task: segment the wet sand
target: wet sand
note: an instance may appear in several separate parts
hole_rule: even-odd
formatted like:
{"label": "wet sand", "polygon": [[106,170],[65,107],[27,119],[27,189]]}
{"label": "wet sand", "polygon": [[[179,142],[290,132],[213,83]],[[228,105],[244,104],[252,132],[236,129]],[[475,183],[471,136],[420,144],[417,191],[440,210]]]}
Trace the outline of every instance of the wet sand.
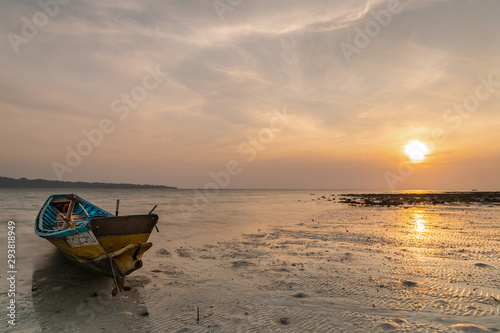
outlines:
{"label": "wet sand", "polygon": [[[386,209],[382,208],[340,209],[332,214],[310,220],[271,226],[261,232],[242,235],[229,241],[212,244],[186,244],[182,247],[168,246],[158,250],[158,268],[152,271],[152,280],[146,289],[158,287],[163,290],[164,310],[155,314],[162,318],[162,327],[168,327],[173,331],[271,332],[282,331],[305,332],[333,332],[404,331],[409,332],[446,331],[485,332],[500,329],[499,227],[496,209],[453,207],[416,207],[409,209]],[[203,316],[199,323],[195,321],[195,307],[199,307]]]}
{"label": "wet sand", "polygon": [[355,207],[327,200],[332,196],[325,192],[308,198],[300,197],[293,205],[321,206],[325,214],[273,220],[266,224],[246,225],[244,231],[220,237],[199,234],[185,239],[174,238],[155,233],[151,236],[154,246],[144,257],[144,267],[126,278],[131,291],[122,293],[123,307],[119,297],[111,297],[112,281],[108,278],[94,276],[72,266],[57,252],[44,243],[44,259],[37,262],[31,278],[20,282],[20,288],[31,288],[19,296],[19,326],[9,331],[38,332],[42,331],[123,332],[130,331],[123,306],[134,332],[432,332],[494,332],[500,330],[500,239],[499,206],[493,205],[456,203],[445,205],[424,204],[386,207],[378,206]]}

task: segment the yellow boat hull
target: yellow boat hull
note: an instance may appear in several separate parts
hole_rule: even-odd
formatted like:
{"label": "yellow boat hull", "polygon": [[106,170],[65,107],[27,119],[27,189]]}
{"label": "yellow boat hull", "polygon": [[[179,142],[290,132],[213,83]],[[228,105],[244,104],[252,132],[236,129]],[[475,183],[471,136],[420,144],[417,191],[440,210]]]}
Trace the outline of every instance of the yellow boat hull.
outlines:
{"label": "yellow boat hull", "polygon": [[138,235],[115,236],[107,237],[103,239],[99,239],[99,244],[84,245],[76,248],[69,245],[65,239],[48,239],[53,244],[72,262],[78,266],[94,273],[113,277],[124,276],[142,267],[142,256],[153,244],[148,242],[149,234],[136,234]]}
{"label": "yellow boat hull", "polygon": [[138,215],[97,218],[89,221],[89,230],[59,238],[47,239],[53,244],[71,261],[79,266],[92,272],[113,277],[125,276],[142,267],[142,256],[153,244],[147,241],[151,232],[158,220],[158,216],[154,214]]}

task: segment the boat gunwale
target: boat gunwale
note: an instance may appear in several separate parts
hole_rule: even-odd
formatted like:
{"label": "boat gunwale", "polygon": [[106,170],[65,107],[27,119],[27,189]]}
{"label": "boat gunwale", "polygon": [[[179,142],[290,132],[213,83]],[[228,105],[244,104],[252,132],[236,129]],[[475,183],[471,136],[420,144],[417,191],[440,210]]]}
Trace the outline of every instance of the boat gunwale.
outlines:
{"label": "boat gunwale", "polygon": [[[83,232],[87,232],[91,231],[89,224],[89,221],[92,219],[102,217],[113,217],[116,216],[99,207],[83,199],[77,195],[73,194],[53,194],[46,200],[42,208],[39,212],[36,219],[35,228],[35,233],[40,237],[49,239],[66,237],[67,236],[76,235]],[[43,226],[44,218],[48,208],[54,199],[59,198],[63,198],[71,195],[76,199],[85,204],[96,208],[100,212],[105,214],[108,216],[98,216],[94,215],[85,217],[84,221],[77,222],[76,226],[72,228],[62,229],[58,230],[54,228],[49,229]],[[72,199],[68,199],[69,202]]]}

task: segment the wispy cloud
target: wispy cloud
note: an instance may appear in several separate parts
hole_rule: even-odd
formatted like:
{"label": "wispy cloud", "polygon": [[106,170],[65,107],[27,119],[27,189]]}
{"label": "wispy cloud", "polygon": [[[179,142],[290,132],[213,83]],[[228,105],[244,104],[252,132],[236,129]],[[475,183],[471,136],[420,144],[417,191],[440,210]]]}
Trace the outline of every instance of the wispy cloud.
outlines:
{"label": "wispy cloud", "polygon": [[[19,54],[14,53],[7,37],[1,40],[0,91],[2,154],[11,158],[6,174],[22,177],[15,165],[33,163],[33,177],[51,177],[50,162],[64,154],[64,145],[77,143],[82,129],[91,128],[105,116],[117,121],[117,130],[88,159],[85,165],[70,175],[75,179],[96,177],[108,164],[106,153],[127,164],[129,168],[120,168],[117,177],[125,178],[138,168],[137,155],[149,161],[152,169],[148,181],[161,180],[167,169],[172,180],[179,173],[178,185],[195,186],[211,168],[233,157],[240,142],[265,125],[272,111],[286,106],[294,116],[286,130],[259,157],[266,166],[254,166],[274,175],[291,160],[307,158],[315,163],[329,165],[337,160],[368,176],[361,178],[368,183],[377,184],[363,159],[382,160],[380,167],[397,162],[400,146],[413,137],[429,137],[434,129],[443,128],[452,139],[439,147],[434,156],[438,165],[440,156],[460,160],[462,149],[481,158],[498,151],[486,141],[499,139],[493,126],[498,126],[499,93],[482,104],[480,110],[466,120],[460,129],[452,130],[443,118],[444,112],[473,92],[478,76],[494,73],[500,81],[498,36],[500,4],[492,0],[476,3],[446,0],[399,1],[403,9],[348,65],[339,46],[340,42],[349,42],[374,18],[373,14],[387,9],[389,2],[364,0],[347,1],[246,1],[220,20],[211,1],[69,2],[27,43],[19,45]],[[146,67],[158,64],[170,76],[123,122],[119,122],[110,107],[113,100],[130,91],[142,79]],[[0,4],[0,32],[5,36],[10,32],[22,35],[23,17],[29,19],[42,8],[35,2],[19,1]],[[293,188],[299,171],[309,169],[306,163],[281,181]],[[256,179],[243,175],[238,184],[243,187]],[[344,178],[345,167],[334,163],[339,171],[337,178]],[[13,142],[8,138],[20,136],[24,139]],[[305,179],[311,175],[303,171]]]}

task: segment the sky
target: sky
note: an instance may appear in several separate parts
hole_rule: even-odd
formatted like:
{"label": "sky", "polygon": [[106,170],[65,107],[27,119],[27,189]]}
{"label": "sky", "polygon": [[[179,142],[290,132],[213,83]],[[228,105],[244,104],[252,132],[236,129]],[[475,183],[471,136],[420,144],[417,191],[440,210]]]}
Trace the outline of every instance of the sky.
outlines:
{"label": "sky", "polygon": [[[345,0],[247,0],[109,1],[43,0],[39,1],[2,1],[0,8],[0,176],[76,181],[122,182],[171,185],[181,188],[371,189],[500,189],[500,1],[426,0],[411,1]],[[406,144],[419,139],[429,150],[424,160],[414,161],[404,153]]]}

